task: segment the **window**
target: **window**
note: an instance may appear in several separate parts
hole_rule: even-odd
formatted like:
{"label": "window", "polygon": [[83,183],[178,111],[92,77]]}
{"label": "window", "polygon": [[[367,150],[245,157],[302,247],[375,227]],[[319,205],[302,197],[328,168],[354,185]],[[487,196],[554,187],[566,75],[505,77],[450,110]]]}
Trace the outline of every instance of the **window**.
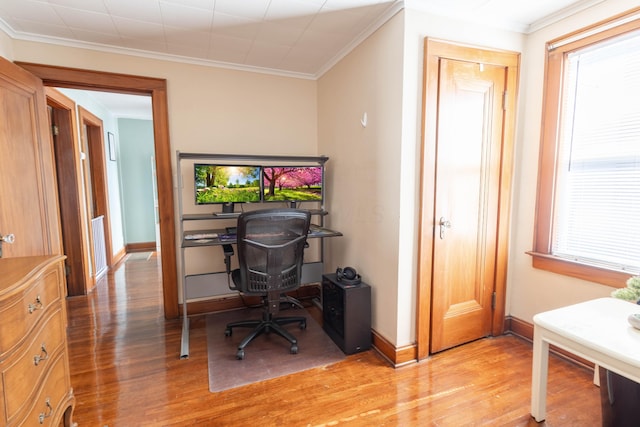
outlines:
{"label": "window", "polygon": [[629,276],[640,273],[640,10],[549,43],[547,61],[536,223],[533,256],[534,267],[619,287],[624,286]]}

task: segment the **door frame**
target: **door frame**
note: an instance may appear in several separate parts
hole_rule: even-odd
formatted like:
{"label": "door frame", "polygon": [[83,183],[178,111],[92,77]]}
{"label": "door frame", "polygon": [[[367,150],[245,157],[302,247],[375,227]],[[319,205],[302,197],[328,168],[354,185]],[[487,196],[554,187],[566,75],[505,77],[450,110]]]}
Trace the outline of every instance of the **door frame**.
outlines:
{"label": "door frame", "polygon": [[[109,201],[105,153],[104,131],[103,120],[81,106],[78,106],[78,118],[81,128],[81,132],[86,140],[86,145],[83,149],[86,153],[89,167],[84,169],[84,185],[87,190],[86,209],[93,215],[88,215],[89,243],[89,249],[91,253],[92,272],[91,276],[92,280],[90,290],[95,286],[98,274],[96,265],[95,246],[92,219],[102,215],[104,219],[104,232],[106,263],[108,267],[112,267],[113,261]],[[83,134],[86,128],[86,135]]]}
{"label": "door frame", "polygon": [[46,86],[88,90],[96,90],[139,95],[150,95],[152,100],[154,140],[160,225],[163,299],[164,315],[167,319],[177,318],[179,313],[177,281],[176,238],[171,147],[169,137],[167,87],[165,79],[104,72],[24,62],[15,63],[41,79]]}
{"label": "door frame", "polygon": [[47,105],[53,109],[57,130],[55,149],[55,158],[58,182],[60,189],[58,194],[60,210],[64,209],[62,225],[62,236],[64,244],[64,252],[67,257],[65,262],[68,267],[67,274],[68,296],[85,295],[91,283],[87,249],[87,219],[85,206],[81,200],[82,188],[82,179],[80,153],[81,151],[77,136],[76,106],[75,102],[58,91],[50,87],[44,87]]}
{"label": "door frame", "polygon": [[422,122],[420,212],[419,216],[416,327],[417,360],[421,360],[429,356],[431,333],[432,279],[434,234],[436,227],[435,203],[437,132],[439,81],[439,64],[441,58],[501,66],[505,68],[506,93],[504,98],[501,164],[496,249],[495,282],[494,287],[495,299],[491,331],[493,336],[504,333],[509,227],[512,186],[513,154],[520,54],[516,52],[497,50],[425,38],[424,51]]}

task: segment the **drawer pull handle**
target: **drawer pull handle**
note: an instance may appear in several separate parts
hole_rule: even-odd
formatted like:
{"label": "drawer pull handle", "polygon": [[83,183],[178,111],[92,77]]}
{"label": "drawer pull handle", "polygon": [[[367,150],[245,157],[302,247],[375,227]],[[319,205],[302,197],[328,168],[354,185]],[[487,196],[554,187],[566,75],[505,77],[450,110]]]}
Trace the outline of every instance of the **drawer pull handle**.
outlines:
{"label": "drawer pull handle", "polygon": [[46,413],[42,411],[39,415],[39,422],[40,424],[44,424],[45,419],[51,416],[53,412],[53,408],[50,403],[50,398],[47,398],[45,402],[46,408]]}
{"label": "drawer pull handle", "polygon": [[31,314],[36,310],[42,309],[43,307],[43,305],[40,296],[38,295],[35,300],[34,303],[30,303],[28,306],[28,313]]}
{"label": "drawer pull handle", "polygon": [[48,353],[45,346],[45,343],[42,343],[41,348],[41,354],[37,355],[34,356],[34,365],[37,366],[42,361],[44,361],[48,359]]}

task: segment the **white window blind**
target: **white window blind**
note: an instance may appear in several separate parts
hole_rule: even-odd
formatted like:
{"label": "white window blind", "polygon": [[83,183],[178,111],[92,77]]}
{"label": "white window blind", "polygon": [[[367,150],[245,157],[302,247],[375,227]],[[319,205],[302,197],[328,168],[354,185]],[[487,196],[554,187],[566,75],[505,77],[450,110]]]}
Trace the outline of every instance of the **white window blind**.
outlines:
{"label": "white window blind", "polygon": [[553,255],[635,274],[640,274],[640,32],[636,31],[568,54],[560,127],[559,158],[554,209]]}

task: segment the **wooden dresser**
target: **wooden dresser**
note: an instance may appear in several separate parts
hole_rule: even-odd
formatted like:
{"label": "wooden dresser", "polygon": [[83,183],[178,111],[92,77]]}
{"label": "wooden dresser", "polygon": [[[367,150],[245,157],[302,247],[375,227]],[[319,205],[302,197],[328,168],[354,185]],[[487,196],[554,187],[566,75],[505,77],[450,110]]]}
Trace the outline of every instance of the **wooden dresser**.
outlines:
{"label": "wooden dresser", "polygon": [[72,426],[72,416],[75,400],[71,386],[66,335],[67,320],[65,295],[64,256],[35,256],[0,259],[0,426],[58,426],[62,423],[66,426]]}

